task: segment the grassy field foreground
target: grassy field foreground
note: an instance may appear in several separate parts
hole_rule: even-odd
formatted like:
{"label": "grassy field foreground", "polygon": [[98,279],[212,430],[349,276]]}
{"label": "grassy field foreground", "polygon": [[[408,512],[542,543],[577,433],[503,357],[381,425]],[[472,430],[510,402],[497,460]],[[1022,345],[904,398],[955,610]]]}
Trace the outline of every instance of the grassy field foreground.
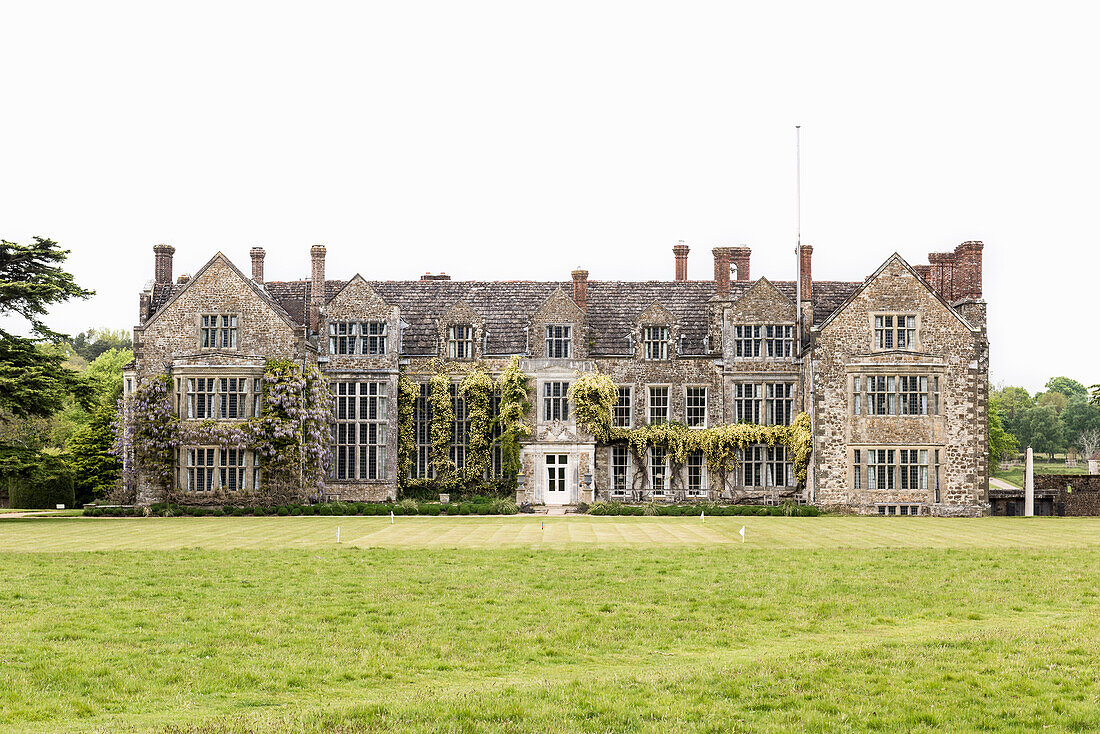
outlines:
{"label": "grassy field foreground", "polygon": [[[1100,522],[1082,519],[716,518],[704,524],[693,518],[407,518],[403,526],[383,518],[37,519],[0,521],[0,730],[17,731],[371,732],[376,731],[1094,731],[1100,721]],[[744,524],[749,542],[741,545],[737,530]]]}

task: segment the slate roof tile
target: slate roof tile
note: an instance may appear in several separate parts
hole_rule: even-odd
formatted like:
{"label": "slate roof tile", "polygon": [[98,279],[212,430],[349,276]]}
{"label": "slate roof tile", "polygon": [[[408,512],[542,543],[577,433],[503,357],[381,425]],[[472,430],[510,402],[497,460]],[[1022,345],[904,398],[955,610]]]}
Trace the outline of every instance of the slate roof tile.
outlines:
{"label": "slate roof tile", "polygon": [[[489,354],[522,353],[527,345],[527,320],[558,287],[571,294],[572,281],[415,281],[367,281],[385,301],[400,308],[403,321],[407,324],[403,337],[404,353],[411,355],[432,355],[435,351],[435,320],[443,317],[454,304],[462,300],[483,318]],[[708,303],[716,294],[714,281],[589,281],[587,290],[590,333],[596,354],[626,354],[629,350],[629,334],[634,323],[648,307],[657,302],[674,315],[684,336],[684,354],[702,354],[707,329]],[[298,324],[306,321],[311,288],[310,280],[264,283],[264,287]],[[814,282],[814,323],[824,322],[862,283],[831,281]],[[154,284],[152,295],[153,314],[185,286],[181,284]],[[327,303],[348,281],[332,279],[325,284]],[[755,281],[732,281],[731,299],[739,298]],[[793,302],[795,295],[794,281],[779,281],[772,283]]]}

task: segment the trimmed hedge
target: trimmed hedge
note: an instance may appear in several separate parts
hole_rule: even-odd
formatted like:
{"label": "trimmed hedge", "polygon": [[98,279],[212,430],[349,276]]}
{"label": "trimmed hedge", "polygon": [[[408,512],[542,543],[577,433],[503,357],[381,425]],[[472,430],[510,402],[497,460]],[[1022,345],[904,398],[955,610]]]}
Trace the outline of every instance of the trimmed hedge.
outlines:
{"label": "trimmed hedge", "polygon": [[[509,500],[492,500],[480,496],[478,502],[406,504],[394,503],[325,503],[314,505],[292,505],[269,507],[211,507],[181,506],[159,503],[148,507],[149,516],[173,517],[186,516],[202,517],[207,516],[334,516],[346,515],[389,516],[419,515],[430,517],[444,515],[509,515],[518,513],[516,505]],[[656,516],[696,516],[701,512],[709,516],[780,516],[815,517],[821,513],[816,506],[789,504],[778,506],[744,505],[711,505],[687,504],[683,505],[661,505],[656,507]],[[598,516],[645,516],[646,506],[599,502],[588,508],[588,514]],[[88,507],[84,514],[92,517],[145,516],[146,507]]]}
{"label": "trimmed hedge", "polygon": [[[787,504],[778,506],[746,505],[689,505],[661,505],[656,508],[656,514],[660,516],[693,516],[701,513],[712,516],[776,516],[815,517],[820,515],[820,511],[816,506]],[[628,505],[617,502],[600,503],[593,504],[588,514],[599,516],[636,516],[643,515],[645,510],[644,506]]]}
{"label": "trimmed hedge", "polygon": [[55,509],[58,504],[64,504],[66,508],[72,508],[75,503],[74,481],[71,470],[62,458],[46,454],[39,454],[35,466],[22,475],[8,475],[1,480],[6,482],[10,507],[17,509]]}

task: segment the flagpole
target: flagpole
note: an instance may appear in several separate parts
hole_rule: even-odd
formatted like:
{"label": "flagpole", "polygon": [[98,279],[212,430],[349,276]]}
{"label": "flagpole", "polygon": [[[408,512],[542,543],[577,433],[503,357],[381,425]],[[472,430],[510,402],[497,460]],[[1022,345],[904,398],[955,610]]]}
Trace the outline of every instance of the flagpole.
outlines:
{"label": "flagpole", "polygon": [[801,283],[801,177],[800,148],[800,125],[796,125],[796,217],[796,267],[795,271],[796,277],[796,342],[799,355],[802,350],[802,335],[803,327]]}

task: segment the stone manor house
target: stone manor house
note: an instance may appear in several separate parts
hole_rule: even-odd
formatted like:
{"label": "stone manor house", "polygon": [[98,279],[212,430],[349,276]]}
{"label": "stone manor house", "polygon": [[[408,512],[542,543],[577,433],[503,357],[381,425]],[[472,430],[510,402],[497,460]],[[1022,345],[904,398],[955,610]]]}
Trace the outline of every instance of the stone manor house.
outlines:
{"label": "stone manor house", "polygon": [[[334,391],[333,466],[324,491],[343,500],[381,500],[398,495],[398,370],[424,382],[435,365],[479,364],[495,378],[516,354],[530,381],[532,409],[526,418],[532,434],[522,444],[520,500],[553,505],[596,499],[679,501],[694,499],[749,503],[794,501],[866,514],[979,514],[986,510],[988,347],[982,285],[982,242],[964,242],[952,252],[930,254],[927,265],[911,265],[895,253],[860,282],[813,281],[811,246],[801,248],[799,282],[751,278],[749,247],[715,247],[713,280],[687,280],[688,246],[674,246],[674,277],[664,281],[630,282],[592,279],[580,268],[566,281],[458,281],[440,273],[409,281],[327,280],[324,246],[312,246],[310,278],[289,282],[265,282],[263,248],[251,249],[251,278],[219,252],[193,275],[173,276],[173,246],[155,246],[155,277],[140,297],[140,320],[134,330],[135,360],[126,372],[127,391],[148,376],[167,373],[180,420],[234,422],[258,414],[265,361],[277,357],[319,367]],[[612,419],[619,428],[669,420],[700,428],[726,423],[788,424],[803,411],[811,417],[813,448],[806,481],[799,484],[784,446],[749,446],[741,453],[738,470],[711,477],[701,456],[673,466],[660,448],[650,449],[642,462],[622,444],[601,445],[576,427],[568,387],[578,374],[597,371],[611,376],[619,392]],[[175,477],[180,492],[248,491],[261,480],[251,450],[185,445],[178,450]],[[416,411],[411,478],[432,477],[426,384]],[[451,459],[463,466],[466,414],[455,388]],[[500,471],[495,450],[491,471]]]}

